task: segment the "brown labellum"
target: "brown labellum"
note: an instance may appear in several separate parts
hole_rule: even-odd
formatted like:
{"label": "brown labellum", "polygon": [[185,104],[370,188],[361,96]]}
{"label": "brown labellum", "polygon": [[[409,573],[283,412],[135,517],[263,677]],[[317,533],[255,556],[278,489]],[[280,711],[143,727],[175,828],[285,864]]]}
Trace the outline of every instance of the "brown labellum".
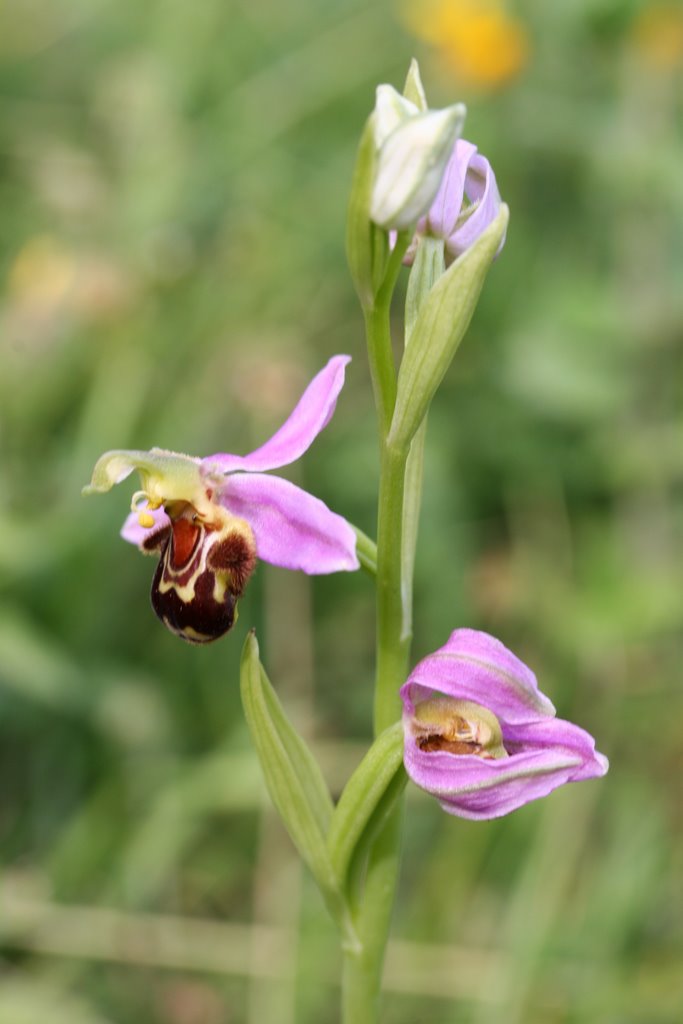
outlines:
{"label": "brown labellum", "polygon": [[206,526],[193,515],[187,513],[172,520],[152,583],[151,600],[153,610],[170,631],[188,642],[196,644],[209,643],[223,636],[234,625],[237,603],[255,566],[255,545],[249,528],[240,520],[230,520],[217,529]]}
{"label": "brown labellum", "polygon": [[472,755],[487,759],[495,759],[508,756],[503,741],[500,723],[491,710],[474,702],[445,696],[440,696],[421,701],[416,705],[412,728],[416,744],[425,753],[445,752],[460,756]]}
{"label": "brown labellum", "polygon": [[493,756],[479,744],[448,739],[439,734],[433,734],[419,737],[416,742],[421,751],[428,752],[444,751],[458,755],[473,755],[492,760]]}

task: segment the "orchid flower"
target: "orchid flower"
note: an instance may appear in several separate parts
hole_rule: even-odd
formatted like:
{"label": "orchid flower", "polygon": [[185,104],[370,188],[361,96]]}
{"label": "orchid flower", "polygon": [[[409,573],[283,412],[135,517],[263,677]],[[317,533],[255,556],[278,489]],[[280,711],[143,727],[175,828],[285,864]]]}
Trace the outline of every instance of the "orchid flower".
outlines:
{"label": "orchid flower", "polygon": [[[444,239],[446,251],[452,259],[457,258],[474,243],[497,216],[501,206],[501,198],[494,173],[488,160],[477,151],[477,147],[464,139],[458,139],[455,143],[441,180],[439,188],[427,214],[419,220],[416,235],[404,258],[405,264],[412,265],[419,236],[427,234]],[[502,249],[505,241],[503,236],[498,252]]]}
{"label": "orchid flower", "polygon": [[263,473],[292,463],[304,453],[332,417],[344,379],[348,356],[336,356],[313,378],[286,422],[265,444],[246,456],[219,453],[201,459],[156,448],[147,451],[108,451],[98,460],[85,493],[106,492],[137,469],[142,487],[134,495],[121,535],[125,540],[138,546],[142,552],[160,554],[151,594],[154,611],[171,631],[193,644],[214,641],[230,629],[236,617],[236,605],[259,558],[278,566],[317,575],[359,568],[353,527],[319,500],[283,478]]}
{"label": "orchid flower", "polygon": [[595,750],[594,738],[576,725],[557,718],[551,701],[540,691],[534,673],[498,640],[483,632],[467,629],[454,630],[445,646],[419,662],[401,689],[405,738],[404,760],[408,776],[419,786],[437,797],[446,812],[468,819],[495,819],[549,793],[562,784],[605,775],[609,761]]}

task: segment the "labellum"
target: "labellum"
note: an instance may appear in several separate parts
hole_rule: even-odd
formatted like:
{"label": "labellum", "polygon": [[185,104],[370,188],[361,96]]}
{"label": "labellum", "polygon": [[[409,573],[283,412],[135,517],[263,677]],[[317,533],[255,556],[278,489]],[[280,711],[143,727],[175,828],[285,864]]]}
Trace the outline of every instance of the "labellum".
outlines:
{"label": "labellum", "polygon": [[459,700],[447,697],[440,697],[423,701],[416,705],[411,728],[418,747],[425,752],[445,751],[457,755],[474,755],[489,759],[500,759],[508,756],[502,741],[501,729],[497,718],[490,710],[471,701]]}
{"label": "labellum", "polygon": [[256,557],[253,535],[247,523],[235,517],[225,516],[223,521],[210,525],[202,521],[191,506],[186,506],[180,514],[172,515],[167,507],[172,523],[148,536],[144,545],[146,551],[160,550],[160,559],[152,582],[151,603],[156,615],[172,633],[193,644],[209,643],[223,636],[233,625],[237,616],[237,603],[255,567]]}

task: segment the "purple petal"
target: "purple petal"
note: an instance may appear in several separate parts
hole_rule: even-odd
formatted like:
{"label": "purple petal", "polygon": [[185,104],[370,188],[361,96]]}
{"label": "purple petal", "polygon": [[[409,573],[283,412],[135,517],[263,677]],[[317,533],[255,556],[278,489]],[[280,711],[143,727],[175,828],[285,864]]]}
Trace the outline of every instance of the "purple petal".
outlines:
{"label": "purple petal", "polygon": [[258,557],[272,564],[313,574],[323,574],[360,568],[356,553],[356,537],[354,531],[342,517],[334,513],[321,501],[282,478],[260,474],[236,474],[228,477],[220,495],[221,502],[232,513],[248,522],[254,533]]}
{"label": "purple petal", "polygon": [[324,368],[311,381],[293,411],[280,429],[261,447],[244,457],[228,454],[216,454],[201,460],[205,470],[227,473],[237,470],[252,472],[274,469],[294,462],[306,451],[316,437],[325,427],[333,414],[338,396],[343,386],[346,366],[350,361],[350,356],[340,355],[332,358]]}
{"label": "purple petal", "polygon": [[[477,152],[475,147],[475,151],[470,158],[465,180],[465,191],[470,201],[477,204],[473,211],[456,230],[454,221],[447,238],[447,249],[453,256],[457,257],[473,244],[496,217],[500,209],[501,199],[494,173],[488,160]],[[498,252],[502,249],[506,238],[502,239]]]}
{"label": "purple petal", "polygon": [[504,730],[506,725],[530,722],[556,714],[553,705],[540,691],[534,673],[499,641],[486,633],[469,629],[461,629],[453,632],[446,644],[436,652],[422,660],[415,668],[400,691],[408,713],[412,714],[415,703],[431,697],[434,692],[474,702],[487,707],[498,717]]}
{"label": "purple petal", "polygon": [[454,230],[463,204],[466,176],[471,159],[477,153],[477,147],[463,139],[458,139],[455,144],[452,155],[447,165],[439,189],[430,209],[427,219],[427,225],[430,231],[439,237],[448,238]]}
{"label": "purple petal", "polygon": [[581,767],[572,777],[571,781],[594,777],[605,774],[608,768],[608,761],[606,757],[595,750],[595,740],[588,732],[571,722],[561,719],[545,719],[537,722],[516,726],[512,726],[504,730],[504,740],[507,749],[512,753],[518,749],[541,748],[572,751],[581,758]]}
{"label": "purple petal", "polygon": [[154,535],[170,526],[170,520],[162,507],[156,510],[143,509],[145,513],[153,517],[155,526],[148,528],[140,526],[137,512],[131,512],[126,519],[120,533],[123,539],[143,550],[143,545],[148,545]]}
{"label": "purple petal", "polygon": [[410,719],[406,718],[405,766],[408,774],[415,783],[439,799],[444,810],[461,817],[478,820],[499,817],[549,793],[556,788],[566,783],[604,775],[607,769],[607,759],[595,751],[593,738],[572,723],[552,719],[517,730],[518,742],[510,743],[506,735],[506,743],[512,749],[509,757],[496,760],[483,759],[475,755],[456,755],[446,751],[423,752],[417,745],[410,730]]}

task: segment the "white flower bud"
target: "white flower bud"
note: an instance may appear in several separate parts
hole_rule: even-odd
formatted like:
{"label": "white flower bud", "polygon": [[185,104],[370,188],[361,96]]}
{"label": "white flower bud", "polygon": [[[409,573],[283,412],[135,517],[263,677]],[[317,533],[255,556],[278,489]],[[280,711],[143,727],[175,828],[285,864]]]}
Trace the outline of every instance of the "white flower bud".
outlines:
{"label": "white flower bud", "polygon": [[380,86],[377,91],[377,99],[374,116],[374,138],[378,150],[370,208],[370,218],[382,228],[401,230],[409,228],[427,212],[437,192],[447,163],[464,122],[465,108],[461,103],[442,110],[420,112],[415,104],[401,96],[389,86]]}
{"label": "white flower bud", "polygon": [[420,112],[417,106],[399,93],[390,85],[384,84],[377,87],[373,122],[375,146],[379,151],[389,135],[404,122],[416,116]]}

